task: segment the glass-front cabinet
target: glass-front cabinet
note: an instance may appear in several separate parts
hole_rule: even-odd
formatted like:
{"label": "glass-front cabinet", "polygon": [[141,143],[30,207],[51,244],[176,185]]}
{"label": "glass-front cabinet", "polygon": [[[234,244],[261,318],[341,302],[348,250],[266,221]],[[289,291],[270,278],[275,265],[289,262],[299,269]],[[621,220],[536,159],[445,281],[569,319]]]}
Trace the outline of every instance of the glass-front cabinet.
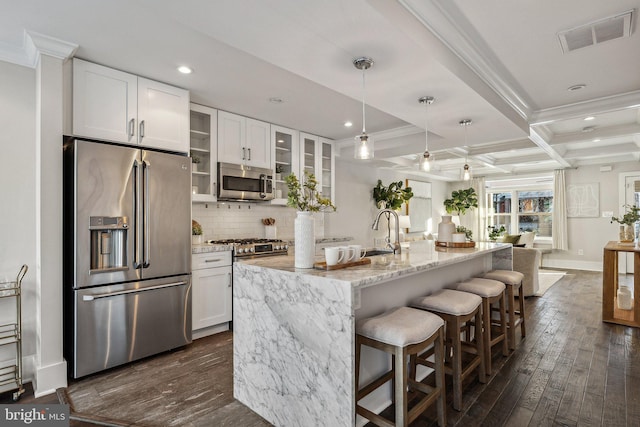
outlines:
{"label": "glass-front cabinet", "polygon": [[273,151],[272,156],[274,160],[274,184],[275,190],[274,198],[271,203],[274,204],[286,204],[288,191],[285,178],[293,172],[296,176],[300,175],[299,132],[288,128],[272,125],[271,128],[271,135]]}
{"label": "glass-front cabinet", "polygon": [[217,200],[216,194],[217,156],[217,110],[192,103],[190,107],[190,155],[192,159],[192,202],[212,202]]}
{"label": "glass-front cabinet", "polygon": [[335,203],[335,157],[333,141],[328,139],[304,133],[300,133],[301,147],[301,154],[300,158],[301,166],[301,176],[305,172],[313,173],[319,184],[319,189],[323,195],[330,197]]}
{"label": "glass-front cabinet", "polygon": [[319,161],[317,177],[322,186],[321,190],[324,197],[329,196],[332,201],[335,202],[335,165],[334,146],[333,141],[324,138],[320,138],[319,143],[319,154],[318,159]]}

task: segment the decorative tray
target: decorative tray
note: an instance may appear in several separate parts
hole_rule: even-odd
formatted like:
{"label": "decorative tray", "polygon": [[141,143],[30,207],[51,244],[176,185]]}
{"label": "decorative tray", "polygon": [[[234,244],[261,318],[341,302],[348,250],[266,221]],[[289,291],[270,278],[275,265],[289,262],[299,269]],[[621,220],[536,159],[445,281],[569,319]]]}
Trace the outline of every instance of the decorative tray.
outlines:
{"label": "decorative tray", "polygon": [[333,265],[328,266],[325,261],[314,263],[314,268],[321,270],[333,270],[346,268],[356,266],[371,264],[371,258],[362,258],[361,260],[357,261],[339,264]]}
{"label": "decorative tray", "polygon": [[437,247],[458,248],[472,248],[476,245],[475,241],[463,242],[446,242],[436,241],[436,243],[435,243]]}

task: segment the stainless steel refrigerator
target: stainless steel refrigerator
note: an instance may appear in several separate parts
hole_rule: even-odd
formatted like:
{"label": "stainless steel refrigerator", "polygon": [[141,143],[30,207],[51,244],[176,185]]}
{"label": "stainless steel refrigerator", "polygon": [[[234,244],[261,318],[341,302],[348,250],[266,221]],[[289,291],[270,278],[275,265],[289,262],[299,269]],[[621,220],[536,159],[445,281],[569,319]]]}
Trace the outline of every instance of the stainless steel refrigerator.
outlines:
{"label": "stainless steel refrigerator", "polygon": [[191,210],[190,191],[191,187],[190,160],[187,156],[106,143],[67,138],[64,144],[64,316],[65,353],[71,376],[76,378],[191,343]]}

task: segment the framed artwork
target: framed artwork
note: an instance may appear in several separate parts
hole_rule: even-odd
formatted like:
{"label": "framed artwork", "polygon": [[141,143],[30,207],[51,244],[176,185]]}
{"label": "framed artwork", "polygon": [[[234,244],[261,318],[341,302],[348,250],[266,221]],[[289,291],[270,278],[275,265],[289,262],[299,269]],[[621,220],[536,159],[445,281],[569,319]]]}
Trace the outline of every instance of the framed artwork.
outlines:
{"label": "framed artwork", "polygon": [[599,183],[589,183],[587,184],[573,184],[567,186],[567,217],[575,218],[586,217],[600,217],[599,204]]}
{"label": "framed artwork", "polygon": [[407,204],[406,209],[409,216],[411,227],[409,228],[409,232],[421,232],[428,231],[432,218],[431,191],[431,183],[406,179],[406,187],[411,187],[414,195]]}

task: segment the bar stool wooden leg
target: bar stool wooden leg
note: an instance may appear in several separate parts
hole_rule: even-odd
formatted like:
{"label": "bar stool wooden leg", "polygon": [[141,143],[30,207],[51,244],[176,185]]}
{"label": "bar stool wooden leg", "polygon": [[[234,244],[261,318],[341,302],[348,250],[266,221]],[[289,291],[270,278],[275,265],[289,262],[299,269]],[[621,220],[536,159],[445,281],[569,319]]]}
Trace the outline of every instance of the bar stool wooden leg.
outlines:
{"label": "bar stool wooden leg", "polygon": [[514,285],[507,285],[506,287],[508,295],[508,323],[509,345],[511,350],[515,350],[515,337],[516,319],[515,308]]}

